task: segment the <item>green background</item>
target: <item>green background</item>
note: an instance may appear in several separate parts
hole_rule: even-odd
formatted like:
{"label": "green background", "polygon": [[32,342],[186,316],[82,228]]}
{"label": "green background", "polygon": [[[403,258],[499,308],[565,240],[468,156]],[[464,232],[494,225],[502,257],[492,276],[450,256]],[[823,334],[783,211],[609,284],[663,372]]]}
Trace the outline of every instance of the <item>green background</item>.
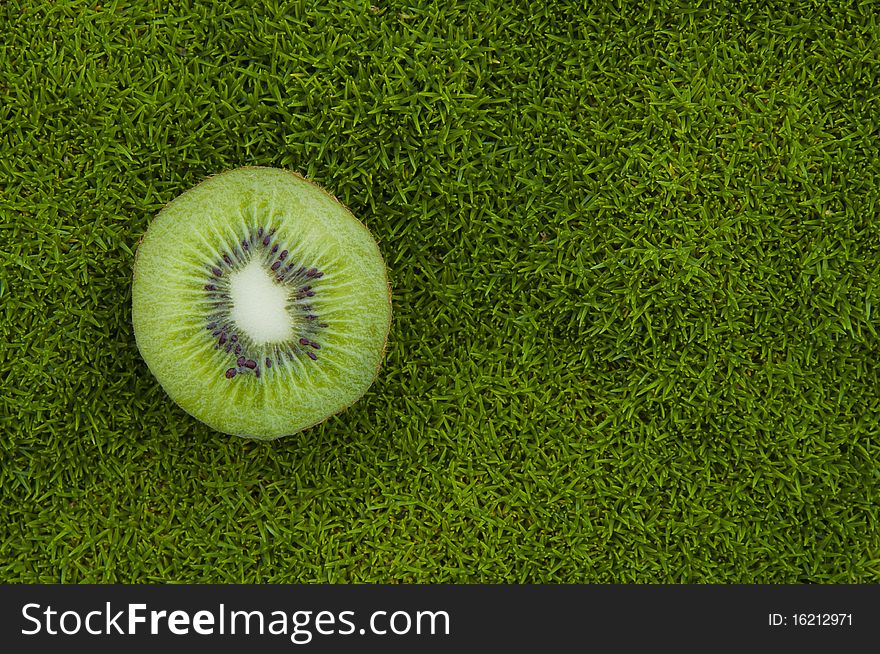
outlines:
{"label": "green background", "polygon": [[[351,2],[99,2],[7,0],[0,7],[0,580],[10,582],[880,582],[878,382],[880,33],[877,2],[675,3]],[[131,330],[130,287],[134,251],[152,216],[167,202],[211,174],[243,165],[279,166],[302,172],[335,193],[372,229],[388,262],[395,312],[386,365],[364,400],[316,429],[268,444],[213,433],[172,404],[142,363]]]}

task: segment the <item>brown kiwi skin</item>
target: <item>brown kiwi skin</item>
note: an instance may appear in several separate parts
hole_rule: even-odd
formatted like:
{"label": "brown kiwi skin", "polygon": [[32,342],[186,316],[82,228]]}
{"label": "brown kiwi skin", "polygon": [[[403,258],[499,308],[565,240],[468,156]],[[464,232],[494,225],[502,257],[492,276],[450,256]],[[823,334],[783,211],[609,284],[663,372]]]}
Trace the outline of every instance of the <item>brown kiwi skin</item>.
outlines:
{"label": "brown kiwi skin", "polygon": [[[378,248],[379,242],[366,225],[340,200],[321,185],[293,170],[268,166],[254,166],[248,165],[226,169],[208,176],[201,180],[197,186],[213,178],[235,170],[277,170],[287,173],[316,188],[329,197],[346,211],[371,237]],[[382,261],[385,280],[388,293],[389,317],[383,346],[376,369],[370,385],[374,383],[380,372],[388,349],[390,331],[393,323],[393,290],[390,282],[387,263],[380,249],[380,257]],[[359,401],[360,397],[335,412],[301,429],[298,433],[311,429],[342,413]],[[132,275],[136,268],[140,245],[145,235],[138,239],[132,270]],[[270,441],[283,439],[284,435],[273,438],[247,439],[242,440]],[[163,207],[159,213],[167,208],[177,199],[178,195]]]}

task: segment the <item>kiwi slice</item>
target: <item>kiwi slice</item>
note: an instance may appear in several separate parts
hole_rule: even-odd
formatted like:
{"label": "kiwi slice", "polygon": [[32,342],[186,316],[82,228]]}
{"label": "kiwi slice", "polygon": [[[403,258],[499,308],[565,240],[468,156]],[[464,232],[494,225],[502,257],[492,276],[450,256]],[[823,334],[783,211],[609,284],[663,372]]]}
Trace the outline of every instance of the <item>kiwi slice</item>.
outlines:
{"label": "kiwi slice", "polygon": [[382,360],[391,319],[390,293],[384,260],[368,229],[328,192],[292,172],[271,168],[247,167],[213,176],[170,202],[152,221],[136,252],[132,295],[133,324],[137,345],[147,365],[170,397],[189,413],[218,431],[243,437],[271,439],[301,431],[343,410],[361,397],[374,380]]}

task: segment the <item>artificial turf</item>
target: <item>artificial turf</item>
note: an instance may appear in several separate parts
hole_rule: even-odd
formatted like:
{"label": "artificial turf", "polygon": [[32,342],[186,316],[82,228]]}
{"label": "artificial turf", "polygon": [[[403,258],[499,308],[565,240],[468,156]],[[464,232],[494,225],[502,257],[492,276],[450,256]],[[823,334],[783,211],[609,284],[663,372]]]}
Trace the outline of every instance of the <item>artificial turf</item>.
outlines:
{"label": "artificial turf", "polygon": [[[880,31],[878,2],[377,2],[4,0],[0,10],[0,581],[27,582],[880,582],[880,318]],[[338,195],[375,234],[389,266],[395,315],[384,370],[356,406],[303,434],[271,442],[254,442],[215,433],[172,404],[139,357],[131,327],[131,273],[137,242],[160,207],[209,175],[245,164],[298,170]]]}

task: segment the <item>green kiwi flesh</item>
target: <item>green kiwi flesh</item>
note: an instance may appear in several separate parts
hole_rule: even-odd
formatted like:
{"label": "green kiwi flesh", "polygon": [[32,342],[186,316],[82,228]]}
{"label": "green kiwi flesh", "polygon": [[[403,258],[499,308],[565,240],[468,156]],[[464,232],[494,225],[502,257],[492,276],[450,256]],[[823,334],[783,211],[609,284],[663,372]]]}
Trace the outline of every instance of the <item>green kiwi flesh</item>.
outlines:
{"label": "green kiwi flesh", "polygon": [[325,420],[358,400],[373,382],[381,364],[391,320],[391,304],[385,264],[377,244],[365,226],[331,195],[294,173],[274,168],[248,167],[213,176],[173,200],[154,218],[137,250],[132,289],[132,320],[137,344],[144,361],[169,396],[187,412],[218,431],[242,437],[268,439],[293,434]]}

